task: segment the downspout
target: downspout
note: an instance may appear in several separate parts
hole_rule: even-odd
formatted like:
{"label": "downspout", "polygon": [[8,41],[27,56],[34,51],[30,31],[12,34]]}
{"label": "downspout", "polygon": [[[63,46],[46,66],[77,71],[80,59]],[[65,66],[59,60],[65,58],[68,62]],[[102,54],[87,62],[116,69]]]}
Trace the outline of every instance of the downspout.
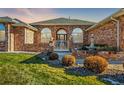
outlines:
{"label": "downspout", "polygon": [[116,27],[117,39],[117,51],[121,50],[120,49],[120,27],[119,29],[120,24],[119,20],[115,19],[116,18],[111,17],[112,20],[116,22]]}

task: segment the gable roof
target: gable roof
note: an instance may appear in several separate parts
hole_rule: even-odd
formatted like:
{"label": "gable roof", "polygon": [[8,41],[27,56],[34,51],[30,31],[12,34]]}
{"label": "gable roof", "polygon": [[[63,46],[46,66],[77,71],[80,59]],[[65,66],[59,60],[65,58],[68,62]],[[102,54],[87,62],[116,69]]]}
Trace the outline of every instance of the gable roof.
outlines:
{"label": "gable roof", "polygon": [[12,26],[21,26],[26,27],[33,30],[37,31],[37,29],[29,24],[26,23],[21,21],[22,20],[17,19],[13,19],[7,16],[3,17],[0,17],[0,23],[13,23]]}
{"label": "gable roof", "polygon": [[102,20],[96,24],[92,26],[85,30],[88,31],[98,27],[99,26],[100,26],[112,20],[112,18],[116,18],[120,16],[124,15],[124,9],[120,9],[120,10],[114,13],[108,17]]}
{"label": "gable roof", "polygon": [[11,18],[7,16],[3,17],[0,17],[0,23],[14,23],[12,19],[13,18]]}
{"label": "gable roof", "polygon": [[92,22],[83,20],[75,19],[61,18],[57,18],[55,19],[48,20],[44,21],[41,21],[33,23],[30,24],[32,25],[93,25],[96,23]]}
{"label": "gable roof", "polygon": [[15,26],[19,26],[26,27],[33,30],[37,31],[38,30],[34,27],[18,19],[14,19],[12,20],[16,23],[12,25]]}

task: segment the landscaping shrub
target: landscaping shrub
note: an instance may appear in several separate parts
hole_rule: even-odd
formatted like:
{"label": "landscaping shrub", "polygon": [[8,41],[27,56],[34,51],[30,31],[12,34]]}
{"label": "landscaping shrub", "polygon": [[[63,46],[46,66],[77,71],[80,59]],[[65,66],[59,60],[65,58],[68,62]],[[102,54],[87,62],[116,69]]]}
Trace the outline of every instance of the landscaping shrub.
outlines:
{"label": "landscaping shrub", "polygon": [[75,51],[73,51],[71,55],[75,57],[78,57],[78,53]]}
{"label": "landscaping shrub", "polygon": [[79,47],[78,50],[90,50],[86,47],[88,46],[81,46],[83,47]]}
{"label": "landscaping shrub", "polygon": [[[109,46],[105,44],[94,44],[94,45],[96,48],[96,50],[101,51],[117,51],[117,48],[115,47]],[[91,46],[89,44],[87,45],[83,45],[80,50],[88,50],[87,47]]]}
{"label": "landscaping shrub", "polygon": [[105,47],[104,50],[107,51],[117,51],[117,48],[115,47],[107,46],[109,47]]}
{"label": "landscaping shrub", "polygon": [[70,55],[65,55],[62,59],[62,64],[65,66],[71,66],[75,64],[76,60],[76,58],[74,56]]}
{"label": "landscaping shrub", "polygon": [[90,70],[96,73],[100,73],[107,69],[108,64],[107,60],[102,57],[98,56],[91,56],[87,57],[84,61],[84,67],[85,67]]}
{"label": "landscaping shrub", "polygon": [[50,60],[55,60],[59,58],[59,55],[56,53],[51,53],[49,57]]}
{"label": "landscaping shrub", "polygon": [[116,48],[114,47],[109,46],[105,45],[107,46],[96,46],[96,49],[99,51],[116,51]]}

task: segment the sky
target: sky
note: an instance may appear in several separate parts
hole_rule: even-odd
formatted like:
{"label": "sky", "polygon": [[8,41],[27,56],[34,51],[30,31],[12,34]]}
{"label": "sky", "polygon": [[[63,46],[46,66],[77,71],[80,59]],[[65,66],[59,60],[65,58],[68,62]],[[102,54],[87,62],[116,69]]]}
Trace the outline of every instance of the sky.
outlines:
{"label": "sky", "polygon": [[98,22],[108,16],[114,13],[120,9],[116,8],[0,8],[0,14],[1,18],[3,16],[8,16],[13,18],[17,18],[25,22],[30,23],[40,21],[52,19],[61,17],[68,18],[69,18],[70,15],[70,18],[75,19],[87,20],[88,21]]}

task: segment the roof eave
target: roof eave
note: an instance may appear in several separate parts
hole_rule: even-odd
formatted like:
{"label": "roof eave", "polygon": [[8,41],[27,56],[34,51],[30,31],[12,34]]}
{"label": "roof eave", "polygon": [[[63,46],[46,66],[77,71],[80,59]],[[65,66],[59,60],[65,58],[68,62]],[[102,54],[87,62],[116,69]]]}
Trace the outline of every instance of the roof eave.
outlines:
{"label": "roof eave", "polygon": [[19,25],[12,25],[15,27],[24,27],[30,29],[34,31],[38,31],[38,29],[32,27],[32,28],[27,27],[29,26]]}
{"label": "roof eave", "polygon": [[95,25],[93,24],[30,24],[35,26],[38,25]]}
{"label": "roof eave", "polygon": [[116,18],[120,16],[124,15],[124,9],[120,9],[120,10],[106,18],[94,25],[90,27],[85,31],[87,31],[91,30],[97,27],[106,23],[107,22],[111,21],[111,17]]}

